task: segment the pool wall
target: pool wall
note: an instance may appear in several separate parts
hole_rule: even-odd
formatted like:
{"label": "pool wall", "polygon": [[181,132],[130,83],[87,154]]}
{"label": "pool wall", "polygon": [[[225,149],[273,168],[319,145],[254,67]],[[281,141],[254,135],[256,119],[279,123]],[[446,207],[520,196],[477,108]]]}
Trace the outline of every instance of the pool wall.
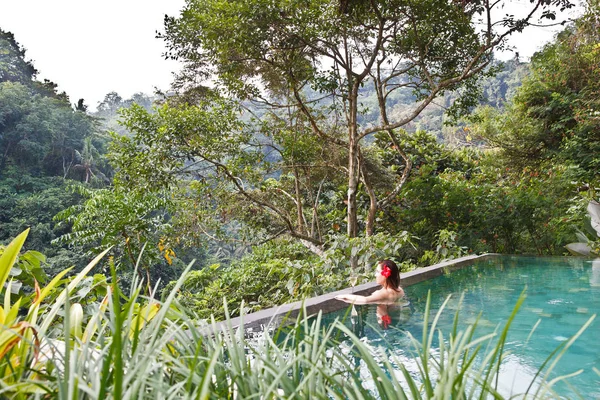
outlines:
{"label": "pool wall", "polygon": [[[217,324],[217,329],[229,326],[236,328],[243,324],[245,330],[249,328],[255,331],[261,331],[267,326],[279,326],[289,320],[293,322],[304,308],[309,316],[321,312],[326,313],[336,311],[348,307],[347,303],[334,299],[337,295],[350,293],[362,295],[368,295],[381,286],[373,282],[364,284],[315,297],[262,310],[231,319]],[[477,262],[500,256],[494,252],[481,255],[466,256],[407,272],[401,273],[401,287],[407,287],[426,280],[431,279],[456,269],[471,265]]]}

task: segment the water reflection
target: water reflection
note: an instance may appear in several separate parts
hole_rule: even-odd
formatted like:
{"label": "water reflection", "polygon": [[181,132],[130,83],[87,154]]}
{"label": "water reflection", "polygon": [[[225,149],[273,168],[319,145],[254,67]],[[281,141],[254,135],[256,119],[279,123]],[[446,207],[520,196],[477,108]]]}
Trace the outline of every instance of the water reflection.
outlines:
{"label": "water reflection", "polygon": [[392,327],[397,328],[401,328],[402,324],[407,323],[410,319],[413,313],[408,300],[401,299],[393,302],[377,303],[366,305],[353,305],[350,318],[352,329],[354,334],[361,338],[365,336],[365,323],[369,314],[369,310],[372,310],[375,306],[375,315],[378,326],[383,330],[387,330]]}
{"label": "water reflection", "polygon": [[592,261],[592,268],[590,278],[590,286],[595,287],[600,287],[600,258],[599,258]]}

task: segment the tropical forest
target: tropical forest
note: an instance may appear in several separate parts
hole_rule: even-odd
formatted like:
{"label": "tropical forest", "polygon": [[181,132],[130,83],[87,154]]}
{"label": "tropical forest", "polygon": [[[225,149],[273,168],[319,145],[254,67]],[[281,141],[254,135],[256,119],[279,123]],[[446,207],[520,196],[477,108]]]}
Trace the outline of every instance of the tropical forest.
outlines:
{"label": "tropical forest", "polygon": [[[322,326],[320,316],[305,316],[252,336],[228,323],[233,318],[371,282],[378,260],[391,259],[403,274],[446,261],[490,253],[539,257],[600,255],[600,1],[586,0],[577,19],[562,16],[576,5],[567,0],[532,0],[523,15],[506,11],[504,1],[416,0],[188,0],[178,16],[166,16],[156,36],[167,45],[164,57],[182,63],[168,92],[138,93],[127,99],[112,90],[93,110],[84,99],[70,99],[53,81],[37,79],[39,72],[16,35],[0,28],[0,387],[0,398],[79,399],[249,398],[272,399],[504,398],[493,382],[503,360],[504,331],[500,328],[490,347],[468,332],[426,332],[415,340],[414,352],[421,368],[411,372],[370,348],[340,321]],[[527,60],[513,50],[512,57],[501,61],[496,52],[511,50],[507,40],[521,35],[527,26],[561,24],[559,33]],[[449,347],[436,353],[429,347],[446,340]],[[555,398],[549,393],[520,398]]]}

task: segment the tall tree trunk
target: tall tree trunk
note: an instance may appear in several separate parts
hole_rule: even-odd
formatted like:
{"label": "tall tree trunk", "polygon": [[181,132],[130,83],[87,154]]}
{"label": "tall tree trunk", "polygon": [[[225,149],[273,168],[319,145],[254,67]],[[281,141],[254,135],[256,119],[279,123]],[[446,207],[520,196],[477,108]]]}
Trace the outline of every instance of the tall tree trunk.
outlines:
{"label": "tall tree trunk", "polygon": [[[348,181],[347,214],[347,233],[349,238],[353,238],[357,237],[357,212],[357,193],[360,176],[359,138],[358,135],[357,113],[358,85],[358,81],[354,81],[351,85],[351,89],[348,100],[349,110],[348,132],[349,134],[348,143],[349,147]],[[356,256],[350,256],[350,266],[353,271],[358,267],[358,261]],[[349,82],[352,82],[350,73],[349,75]]]}
{"label": "tall tree trunk", "polygon": [[313,211],[312,216],[310,236],[314,238],[316,237],[320,242],[322,239],[321,229],[319,221],[318,212],[319,200],[322,188],[325,182],[327,174],[320,183],[316,194],[313,200]]}
{"label": "tall tree trunk", "polygon": [[295,165],[292,166],[294,177],[295,189],[296,203],[298,223],[298,228],[299,232],[305,234],[306,232],[304,221],[303,206],[300,189],[299,176],[297,169]]}
{"label": "tall tree trunk", "polygon": [[347,234],[349,238],[353,238],[357,236],[357,200],[356,202],[359,179],[359,170],[358,147],[356,142],[355,144],[355,138],[351,138],[351,142],[349,148],[348,186],[347,201]]}
{"label": "tall tree trunk", "polygon": [[[348,173],[347,222],[347,233],[350,239],[357,236],[357,203],[356,199],[360,175],[360,160],[358,135],[357,116],[358,82],[349,83],[350,91],[348,98],[348,153]],[[351,73],[348,73],[349,82],[351,82]]]}
{"label": "tall tree trunk", "polygon": [[365,172],[361,167],[361,171],[362,179],[364,184],[370,200],[369,209],[367,217],[366,226],[365,232],[367,237],[372,236],[374,233],[375,220],[378,209],[378,204],[376,195],[374,190],[369,181]]}

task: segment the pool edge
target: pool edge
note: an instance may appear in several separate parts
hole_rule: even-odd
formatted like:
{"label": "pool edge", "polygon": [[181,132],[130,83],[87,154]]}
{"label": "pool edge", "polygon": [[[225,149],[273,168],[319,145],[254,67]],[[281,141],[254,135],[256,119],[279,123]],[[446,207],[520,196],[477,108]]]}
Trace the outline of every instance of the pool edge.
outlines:
{"label": "pool edge", "polygon": [[[247,329],[261,331],[268,326],[280,326],[288,320],[294,320],[304,308],[309,316],[321,311],[328,313],[348,307],[348,304],[334,299],[337,295],[351,293],[363,295],[368,295],[381,286],[373,282],[332,292],[311,298],[266,309],[217,323],[213,329],[219,330],[236,329],[241,326]],[[501,256],[497,253],[486,253],[481,255],[471,255],[443,262],[404,273],[401,273],[401,285],[405,287],[440,276],[448,271],[459,269],[477,262]]]}

